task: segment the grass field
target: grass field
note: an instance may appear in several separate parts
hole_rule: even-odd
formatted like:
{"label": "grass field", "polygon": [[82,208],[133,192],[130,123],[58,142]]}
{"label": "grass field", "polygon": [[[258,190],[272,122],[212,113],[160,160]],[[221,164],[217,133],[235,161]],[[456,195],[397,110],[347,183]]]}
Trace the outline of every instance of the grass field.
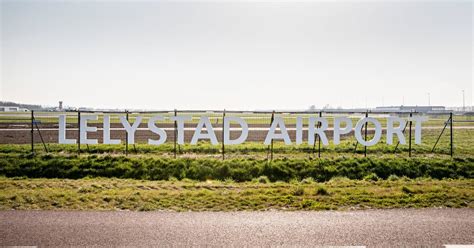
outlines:
{"label": "grass field", "polygon": [[347,157],[343,156],[317,159],[299,158],[283,158],[270,161],[266,159],[238,158],[224,160],[204,157],[196,158],[191,157],[174,159],[150,155],[141,155],[131,156],[102,154],[96,155],[47,154],[34,156],[29,154],[3,153],[0,162],[0,174],[9,177],[50,178],[68,178],[77,179],[87,177],[110,177],[155,180],[166,180],[170,178],[201,180],[215,179],[222,180],[230,179],[241,182],[250,181],[261,176],[266,176],[272,181],[289,181],[293,179],[300,180],[311,177],[320,182],[327,181],[334,177],[342,176],[354,179],[362,179],[368,176],[373,176],[385,179],[391,175],[404,176],[411,178],[426,177],[439,179],[448,178],[474,178],[474,158],[470,157],[462,158],[429,157],[405,158],[394,155],[373,156],[368,158],[360,157]]}
{"label": "grass field", "polygon": [[190,180],[151,181],[141,180],[107,179],[102,178],[74,180],[54,179],[22,179],[0,178],[0,210],[13,209],[108,210],[132,210],[147,211],[151,210],[196,211],[272,210],[335,210],[381,208],[389,208],[454,207],[474,207],[474,179],[443,180],[421,179],[412,179],[391,177],[387,180],[350,180],[346,178],[335,178],[325,183],[318,183],[310,179],[300,181],[269,183],[265,177],[246,183],[236,183],[232,180],[199,182]]}
{"label": "grass field", "polygon": [[[425,207],[474,207],[474,129],[459,128],[454,131],[454,157],[450,156],[449,132],[443,134],[435,151],[431,151],[441,129],[423,129],[423,144],[412,146],[412,157],[408,157],[408,145],[386,145],[384,138],[375,146],[367,148],[367,157],[364,157],[364,147],[359,144],[356,151],[354,136],[344,137],[340,145],[322,146],[321,158],[318,158],[317,145],[285,145],[281,142],[274,142],[274,161],[269,161],[269,147],[260,142],[247,142],[241,145],[225,146],[225,160],[222,160],[222,145],[212,145],[204,141],[194,145],[179,145],[175,160],[173,142],[157,146],[143,144],[129,145],[129,155],[124,155],[125,145],[82,145],[80,154],[75,145],[46,144],[49,152],[44,151],[42,144],[35,144],[35,155],[31,154],[30,145],[0,144],[0,209],[102,209],[198,211],[263,210],[308,210]],[[430,121],[435,126],[443,126],[443,118]]]}

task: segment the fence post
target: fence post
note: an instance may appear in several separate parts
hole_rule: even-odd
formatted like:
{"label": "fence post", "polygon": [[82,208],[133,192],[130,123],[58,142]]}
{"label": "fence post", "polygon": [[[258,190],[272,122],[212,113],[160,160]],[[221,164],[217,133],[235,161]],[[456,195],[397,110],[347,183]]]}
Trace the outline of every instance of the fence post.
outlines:
{"label": "fence post", "polygon": [[[321,156],[321,136],[320,138],[318,134],[318,158],[322,157]],[[322,127],[321,126],[321,122],[318,122],[318,128]],[[320,110],[319,114],[319,117],[322,117],[322,112]]]}
{"label": "fence post", "polygon": [[[126,147],[125,153],[127,157],[128,155],[128,134],[125,130],[125,141],[126,145],[125,149]],[[126,117],[127,123],[129,119],[128,110],[126,110],[125,113],[126,115]]]}
{"label": "fence post", "polygon": [[[177,157],[177,122],[175,118],[174,123],[174,150],[173,148],[174,155],[175,160]],[[174,113],[174,117],[177,117],[177,111],[175,108]]]}
{"label": "fence post", "polygon": [[[368,122],[366,122],[365,125],[365,135],[364,140],[367,141],[368,129]],[[367,155],[367,146],[364,146],[364,157],[368,156]],[[365,116],[367,119],[368,115],[368,111],[367,109]]]}
{"label": "fence post", "polygon": [[30,130],[31,138],[31,153],[34,154],[34,110],[31,110],[31,132]]}
{"label": "fence post", "polygon": [[[314,156],[316,148],[316,141],[319,136],[318,137],[315,133],[314,135],[314,140],[312,150],[312,156]],[[309,126],[308,128],[308,138],[309,136]],[[317,127],[319,127],[319,123],[318,121]]]}
{"label": "fence post", "polygon": [[412,113],[410,113],[409,130],[409,157],[411,157],[412,139],[412,118],[411,120],[412,116]]}
{"label": "fence post", "polygon": [[[226,113],[225,108],[223,112],[222,129],[222,158],[224,161],[225,157],[225,149],[224,138],[225,124],[224,126]],[[230,132],[229,130],[229,134],[230,136]],[[230,129],[230,126],[229,127]]]}
{"label": "fence post", "polygon": [[450,154],[452,158],[453,156],[453,114],[454,113],[450,112]]}
{"label": "fence post", "polygon": [[80,148],[81,142],[80,134],[81,132],[81,124],[80,126],[81,118],[81,113],[82,112],[78,111],[78,123],[77,121],[78,128],[77,139],[78,143],[77,141],[78,147],[78,152],[80,155],[81,151],[81,146]]}
{"label": "fence post", "polygon": [[[273,139],[271,140],[270,149],[270,161],[274,160],[273,159]],[[272,125],[274,121],[274,116],[275,112],[273,109],[271,117],[271,125]]]}

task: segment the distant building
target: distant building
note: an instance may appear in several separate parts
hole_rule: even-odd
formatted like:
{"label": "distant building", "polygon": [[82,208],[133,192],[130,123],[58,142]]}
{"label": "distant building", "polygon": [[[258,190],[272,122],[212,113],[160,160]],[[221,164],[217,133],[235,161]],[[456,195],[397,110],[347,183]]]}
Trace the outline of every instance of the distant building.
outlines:
{"label": "distant building", "polygon": [[440,113],[447,112],[446,107],[442,106],[405,106],[401,105],[403,106],[382,106],[376,107],[375,111],[388,112],[409,112],[428,113]]}
{"label": "distant building", "polygon": [[16,106],[0,106],[0,112],[26,112],[29,110],[25,108],[21,108]]}

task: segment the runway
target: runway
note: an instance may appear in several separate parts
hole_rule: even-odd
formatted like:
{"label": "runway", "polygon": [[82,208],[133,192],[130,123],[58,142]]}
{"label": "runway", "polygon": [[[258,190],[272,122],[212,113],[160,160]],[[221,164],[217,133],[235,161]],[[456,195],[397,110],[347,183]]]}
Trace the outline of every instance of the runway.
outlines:
{"label": "runway", "polygon": [[365,246],[369,247],[406,246],[439,246],[458,244],[469,245],[474,243],[474,209],[398,209],[392,210],[325,211],[317,212],[283,212],[279,211],[257,212],[141,212],[115,211],[94,212],[86,211],[0,211],[0,245],[31,246],[179,246],[211,246],[215,247],[240,246],[291,246],[301,247],[332,246]]}

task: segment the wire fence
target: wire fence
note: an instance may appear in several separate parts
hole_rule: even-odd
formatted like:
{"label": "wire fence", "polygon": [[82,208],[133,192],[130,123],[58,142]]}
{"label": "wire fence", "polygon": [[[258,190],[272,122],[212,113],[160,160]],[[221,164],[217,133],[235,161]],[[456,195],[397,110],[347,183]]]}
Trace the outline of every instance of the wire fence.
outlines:
{"label": "wire fence", "polygon": [[[4,113],[0,114],[0,144],[30,144],[29,153],[64,151],[83,153],[114,153],[135,154],[149,153],[172,157],[199,155],[227,158],[232,157],[265,157],[269,159],[297,156],[321,157],[345,154],[355,154],[362,155],[386,153],[405,154],[410,157],[414,154],[441,154],[453,156],[455,152],[460,155],[474,155],[472,144],[474,133],[474,121],[472,116],[458,115],[451,113],[428,114],[412,112],[354,112],[332,111],[311,112],[245,111],[174,110],[170,111],[153,111],[139,112],[133,111],[99,112],[89,111]],[[376,146],[363,146],[355,139],[355,124],[363,117],[375,118],[381,125],[384,134]],[[395,135],[393,144],[387,144],[386,139],[387,118],[396,116],[407,120],[403,130],[407,144],[401,144]],[[225,117],[237,117],[243,119],[248,126],[248,135],[244,143],[236,145],[224,144],[224,134],[228,132],[230,140],[238,139],[243,130],[239,124],[231,122],[227,127],[224,122]],[[272,139],[269,144],[264,144],[271,126],[277,119],[282,120],[291,144],[281,139]],[[353,122],[350,132],[340,135],[340,144],[334,144],[334,121],[336,117],[347,117]],[[201,139],[195,144],[191,144],[201,117],[207,117],[210,125],[203,129],[202,133],[213,133],[218,143],[213,145],[209,140]],[[323,122],[310,123],[310,117],[322,117],[328,119],[327,128],[324,132],[329,144],[319,135],[310,133],[309,125],[320,128]],[[415,123],[408,118],[421,116],[426,118],[422,125],[422,144],[415,144]],[[65,116],[65,138],[76,140],[76,144],[58,145],[60,133],[60,116]],[[373,123],[367,123],[359,130],[364,140],[371,140],[377,132]],[[159,145],[149,145],[150,141],[159,139],[156,131],[150,130],[150,122],[166,134],[166,141]],[[97,140],[97,145],[81,143],[81,132],[89,139]],[[124,126],[125,120],[130,126],[137,125],[134,135],[130,135]],[[80,120],[87,120],[87,127],[94,131],[86,131]],[[115,145],[103,145],[105,139],[115,142]],[[281,125],[275,133],[283,133]],[[176,118],[186,118],[183,124]],[[110,127],[107,132],[106,126]]]}

